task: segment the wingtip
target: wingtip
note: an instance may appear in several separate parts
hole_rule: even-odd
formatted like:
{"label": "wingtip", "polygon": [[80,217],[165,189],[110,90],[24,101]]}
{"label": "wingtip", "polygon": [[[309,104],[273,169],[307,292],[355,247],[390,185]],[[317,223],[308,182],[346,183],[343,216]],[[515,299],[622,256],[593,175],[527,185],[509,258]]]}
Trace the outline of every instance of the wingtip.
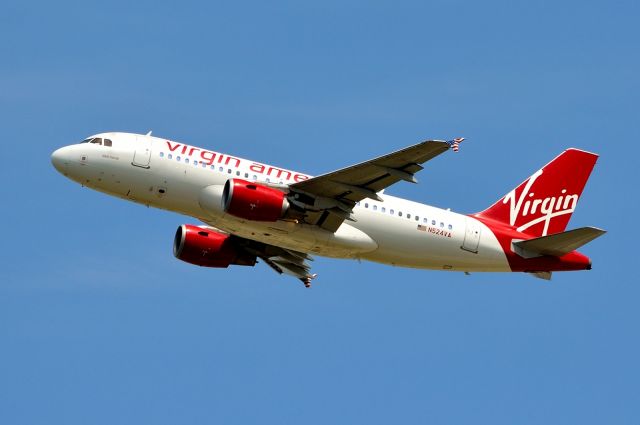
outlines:
{"label": "wingtip", "polygon": [[598,233],[598,236],[603,235],[607,233],[607,230],[603,229],[593,226],[589,226],[590,229]]}

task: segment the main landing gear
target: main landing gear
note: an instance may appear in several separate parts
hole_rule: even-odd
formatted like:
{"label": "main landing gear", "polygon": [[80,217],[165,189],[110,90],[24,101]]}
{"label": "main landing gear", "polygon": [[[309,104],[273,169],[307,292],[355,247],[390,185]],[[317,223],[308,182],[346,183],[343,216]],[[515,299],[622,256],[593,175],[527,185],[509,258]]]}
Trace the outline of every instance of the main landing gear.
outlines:
{"label": "main landing gear", "polygon": [[312,275],[308,275],[305,277],[299,278],[300,282],[301,280],[302,282],[306,288],[310,288],[311,286],[311,281],[317,277],[317,274],[310,274]]}

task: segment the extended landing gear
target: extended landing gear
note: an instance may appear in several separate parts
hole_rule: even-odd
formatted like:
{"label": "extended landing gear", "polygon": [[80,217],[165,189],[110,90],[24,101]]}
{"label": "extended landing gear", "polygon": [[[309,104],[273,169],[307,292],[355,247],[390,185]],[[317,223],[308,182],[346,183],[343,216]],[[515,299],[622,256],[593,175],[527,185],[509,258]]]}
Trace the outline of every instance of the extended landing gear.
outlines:
{"label": "extended landing gear", "polygon": [[307,289],[311,287],[311,281],[317,277],[317,274],[310,274],[312,275],[308,275],[305,277],[299,278]]}

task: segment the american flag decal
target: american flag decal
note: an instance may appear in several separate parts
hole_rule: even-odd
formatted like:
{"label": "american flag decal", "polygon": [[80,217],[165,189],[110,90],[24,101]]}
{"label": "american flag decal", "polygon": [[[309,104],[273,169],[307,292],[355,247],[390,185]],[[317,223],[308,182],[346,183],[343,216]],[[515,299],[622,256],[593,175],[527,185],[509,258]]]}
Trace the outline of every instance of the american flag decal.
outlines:
{"label": "american flag decal", "polygon": [[447,141],[447,142],[453,150],[454,152],[458,152],[459,150],[459,144],[466,139],[464,138],[460,137],[462,138],[456,138],[452,140]]}
{"label": "american flag decal", "polygon": [[427,226],[426,226],[419,224],[417,227],[418,230],[423,231],[427,231]]}

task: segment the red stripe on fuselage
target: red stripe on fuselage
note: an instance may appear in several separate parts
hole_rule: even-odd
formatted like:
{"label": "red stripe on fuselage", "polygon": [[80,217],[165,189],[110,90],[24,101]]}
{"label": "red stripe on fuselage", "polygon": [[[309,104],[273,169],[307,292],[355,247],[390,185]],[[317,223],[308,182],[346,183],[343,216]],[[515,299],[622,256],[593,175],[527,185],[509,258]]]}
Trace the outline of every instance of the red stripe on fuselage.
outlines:
{"label": "red stripe on fuselage", "polygon": [[569,271],[590,269],[591,265],[590,259],[577,251],[573,251],[560,257],[552,256],[543,256],[532,258],[524,258],[512,251],[512,241],[534,239],[529,235],[518,231],[514,228],[503,223],[479,216],[478,214],[469,215],[478,220],[487,226],[495,235],[503,250],[512,271],[518,272],[559,271]]}

